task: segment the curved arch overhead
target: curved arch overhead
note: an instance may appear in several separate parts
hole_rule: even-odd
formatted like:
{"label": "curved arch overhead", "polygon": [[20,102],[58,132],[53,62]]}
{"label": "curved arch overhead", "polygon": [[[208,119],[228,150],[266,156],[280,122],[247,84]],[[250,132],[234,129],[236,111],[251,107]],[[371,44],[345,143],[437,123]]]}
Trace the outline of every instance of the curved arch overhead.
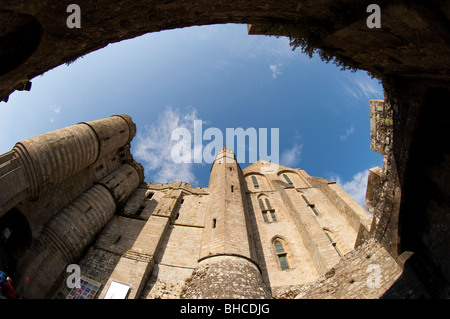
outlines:
{"label": "curved arch overhead", "polygon": [[[382,28],[368,28],[367,23],[367,4],[356,1],[254,1],[231,0],[220,3],[204,0],[194,2],[177,0],[173,1],[123,1],[117,2],[89,0],[79,1],[81,23],[79,28],[68,28],[67,21],[70,15],[67,11],[70,1],[49,0],[44,2],[15,1],[0,4],[0,9],[19,15],[31,15],[42,25],[42,39],[37,50],[30,57],[26,65],[16,65],[7,75],[0,76],[0,98],[5,99],[22,83],[48,70],[112,43],[142,35],[146,33],[198,25],[229,23],[250,23],[249,34],[272,34],[292,36],[302,43],[303,38],[307,39],[307,49],[320,48],[324,57],[337,56],[344,64],[381,74],[401,74],[412,77],[438,77],[442,79],[450,79],[450,63],[447,58],[450,54],[448,31],[446,25],[449,13],[439,6],[419,1],[397,1],[394,5],[388,1],[378,1],[382,11]],[[9,41],[2,50],[14,50],[14,41]],[[0,30],[4,30],[8,24],[7,20],[1,18]],[[423,48],[425,42],[428,49]]]}
{"label": "curved arch overhead", "polygon": [[287,185],[292,186],[298,188],[303,188],[308,187],[308,185],[304,179],[298,171],[296,171],[289,169],[282,169],[276,173],[280,181],[284,182]]}
{"label": "curved arch overhead", "polygon": [[244,175],[244,179],[245,178],[247,182],[247,186],[251,192],[252,191],[256,192],[259,191],[269,191],[273,190],[272,186],[268,178],[264,175],[257,172],[249,172]]}
{"label": "curved arch overhead", "polygon": [[0,28],[0,75],[3,75],[23,64],[34,52],[37,48],[40,42],[41,34],[40,26],[36,19],[31,15],[8,11],[0,11],[0,21],[2,21]]}

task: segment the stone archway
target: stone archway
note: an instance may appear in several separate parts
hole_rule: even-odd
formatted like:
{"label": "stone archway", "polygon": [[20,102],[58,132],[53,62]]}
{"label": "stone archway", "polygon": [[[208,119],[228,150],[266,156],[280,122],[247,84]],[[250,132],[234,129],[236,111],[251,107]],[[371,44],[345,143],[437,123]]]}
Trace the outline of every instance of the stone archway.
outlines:
{"label": "stone archway", "polygon": [[146,33],[189,26],[226,23],[241,23],[252,24],[254,32],[269,34],[290,35],[306,39],[311,46],[319,48],[329,56],[334,56],[354,67],[371,71],[379,75],[400,75],[409,78],[426,78],[449,79],[450,64],[447,58],[450,52],[447,24],[449,11],[444,5],[420,1],[396,1],[395,5],[387,1],[377,1],[382,10],[382,26],[379,30],[367,28],[367,4],[356,1],[334,1],[330,0],[316,1],[246,1],[232,0],[218,3],[206,0],[192,1],[134,1],[130,0],[117,2],[85,0],[77,1],[81,14],[81,28],[68,28],[66,21],[69,15],[66,8],[73,2],[51,0],[37,4],[22,0],[0,5],[0,10],[8,10],[16,15],[7,23],[16,25],[23,14],[31,15],[42,27],[42,39],[37,49],[24,64],[0,77],[0,100],[6,99],[10,93],[34,77],[62,64],[112,43],[139,36]]}
{"label": "stone archway", "polygon": [[18,67],[28,59],[38,47],[41,36],[40,31],[40,26],[36,19],[31,15],[8,11],[0,11],[0,21],[2,21],[2,27],[0,30],[0,75],[3,75]]}

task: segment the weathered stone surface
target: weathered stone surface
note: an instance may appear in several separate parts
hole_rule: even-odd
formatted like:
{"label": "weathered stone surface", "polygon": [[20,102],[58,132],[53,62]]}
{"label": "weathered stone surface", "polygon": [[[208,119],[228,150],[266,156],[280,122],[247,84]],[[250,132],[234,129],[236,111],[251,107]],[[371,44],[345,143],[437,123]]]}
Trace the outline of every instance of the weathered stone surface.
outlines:
{"label": "weathered stone surface", "polygon": [[186,287],[181,298],[190,299],[266,299],[272,297],[264,283],[257,267],[250,261],[242,257],[226,256],[217,256],[206,259],[200,263],[193,273],[191,278],[187,280]]}
{"label": "weathered stone surface", "polygon": [[[277,34],[297,34],[308,39],[312,44],[361,68],[384,74],[402,74],[409,77],[449,79],[450,67],[448,58],[450,52],[448,31],[446,24],[450,14],[448,8],[440,1],[395,1],[378,1],[382,11],[382,29],[369,29],[365,23],[368,16],[366,3],[351,1],[302,1],[298,2],[282,1],[249,2],[233,1],[218,3],[203,0],[192,2],[179,1],[137,2],[130,0],[112,3],[107,1],[81,1],[82,25],[80,29],[69,29],[66,24],[68,1],[49,0],[40,2],[18,1],[3,2],[1,6],[2,14],[1,38],[2,42],[1,60],[15,68],[1,68],[0,83],[0,100],[6,99],[11,92],[41,73],[114,42],[135,37],[150,32],[196,25],[224,23],[250,23]],[[26,43],[12,41],[25,36],[29,38]]]}
{"label": "weathered stone surface", "polygon": [[345,255],[337,265],[329,272],[315,282],[292,289],[279,295],[278,298],[292,297],[304,299],[367,299],[380,298],[393,284],[402,272],[401,268],[387,251],[379,244],[372,239],[357,249]]}

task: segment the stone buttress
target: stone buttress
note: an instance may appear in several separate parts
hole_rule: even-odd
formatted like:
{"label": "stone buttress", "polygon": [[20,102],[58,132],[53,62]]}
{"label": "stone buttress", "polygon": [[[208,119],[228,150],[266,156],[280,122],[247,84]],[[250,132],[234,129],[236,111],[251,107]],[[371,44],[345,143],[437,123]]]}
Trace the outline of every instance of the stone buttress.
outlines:
{"label": "stone buttress", "polygon": [[224,147],[218,154],[212,166],[209,185],[210,191],[207,211],[205,217],[205,225],[198,267],[194,271],[185,291],[183,298],[211,298],[215,299],[238,298],[271,298],[271,294],[263,281],[260,268],[256,260],[253,244],[250,236],[251,232],[248,223],[248,213],[244,204],[245,188],[241,169],[236,161],[234,154],[229,148]]}

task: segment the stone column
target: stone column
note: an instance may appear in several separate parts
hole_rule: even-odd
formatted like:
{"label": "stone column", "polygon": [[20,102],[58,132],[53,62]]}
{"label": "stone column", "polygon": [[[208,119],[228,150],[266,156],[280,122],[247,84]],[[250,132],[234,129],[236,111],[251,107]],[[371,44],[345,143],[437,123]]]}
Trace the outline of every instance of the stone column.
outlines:
{"label": "stone column", "polygon": [[209,183],[210,191],[208,208],[206,217],[198,268],[194,272],[183,297],[188,298],[271,298],[271,294],[262,280],[261,271],[256,261],[253,244],[249,236],[246,206],[244,202],[245,191],[243,175],[232,151],[225,146],[218,154],[212,168]]}
{"label": "stone column", "polygon": [[54,185],[74,175],[94,163],[103,156],[129,143],[136,133],[136,128],[130,117],[126,115],[116,115],[107,118],[75,125],[60,129],[30,138],[17,143],[11,151],[0,156],[0,216],[19,203],[24,200],[36,200],[41,192],[45,191],[49,186]]}
{"label": "stone column", "polygon": [[20,295],[26,298],[44,298],[51,290],[60,274],[65,271],[68,264],[77,262],[82,255],[85,248],[94,240],[96,235],[114,215],[116,209],[139,185],[142,181],[142,175],[133,166],[125,164],[93,186],[64,208],[51,219],[44,227],[36,245],[31,249],[18,269],[18,277],[17,290]]}

